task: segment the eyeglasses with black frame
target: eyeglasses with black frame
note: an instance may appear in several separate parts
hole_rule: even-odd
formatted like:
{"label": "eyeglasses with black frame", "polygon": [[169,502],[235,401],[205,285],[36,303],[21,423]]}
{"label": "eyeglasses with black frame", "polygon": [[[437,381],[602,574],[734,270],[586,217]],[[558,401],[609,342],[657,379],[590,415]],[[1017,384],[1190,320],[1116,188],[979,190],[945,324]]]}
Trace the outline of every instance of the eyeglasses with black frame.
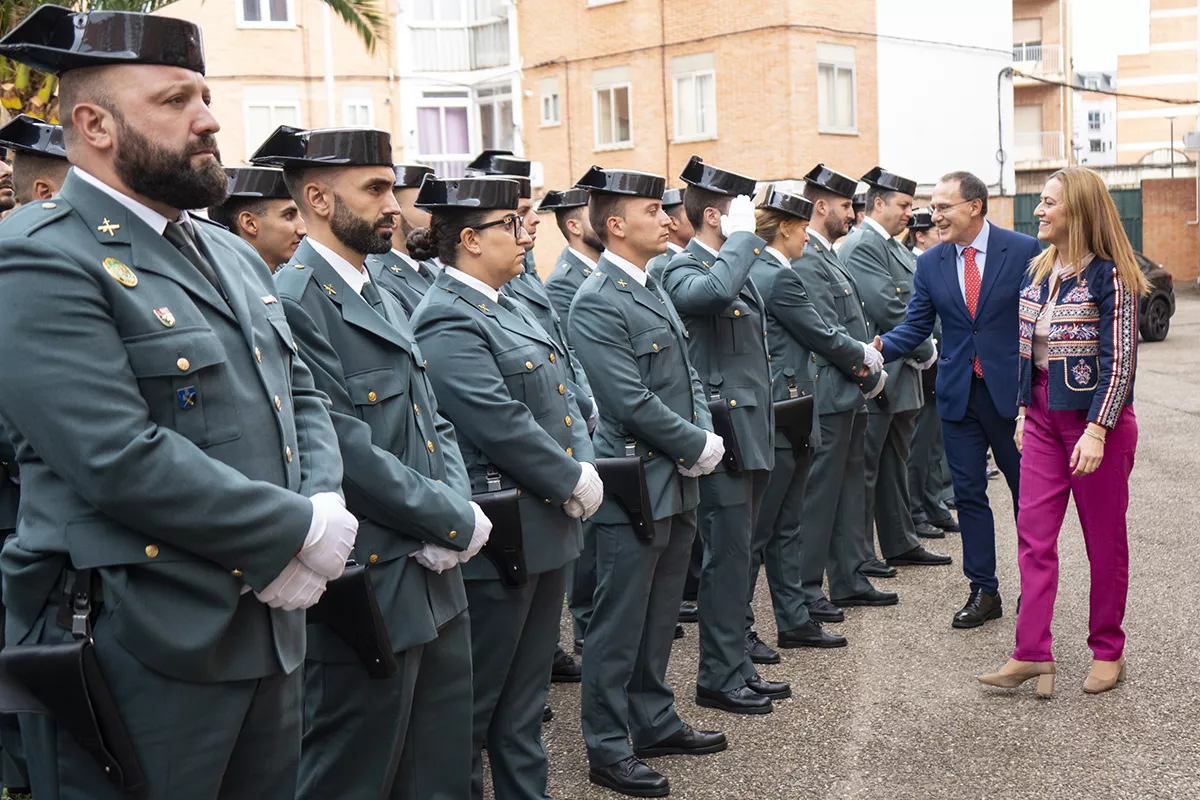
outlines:
{"label": "eyeglasses with black frame", "polygon": [[510,225],[514,239],[519,239],[521,231],[526,230],[521,215],[511,214],[493,221],[474,226],[475,231],[480,231],[489,228],[502,225]]}
{"label": "eyeglasses with black frame", "polygon": [[955,203],[947,204],[931,205],[929,208],[931,215],[943,215],[950,210],[956,207],[973,202],[973,200],[966,200]]}

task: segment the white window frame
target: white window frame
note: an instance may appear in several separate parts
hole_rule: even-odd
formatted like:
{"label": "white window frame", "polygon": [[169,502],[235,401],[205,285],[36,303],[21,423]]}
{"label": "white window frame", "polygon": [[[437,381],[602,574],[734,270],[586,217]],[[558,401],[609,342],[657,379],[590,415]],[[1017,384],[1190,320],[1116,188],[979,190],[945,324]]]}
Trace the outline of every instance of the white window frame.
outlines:
{"label": "white window frame", "polygon": [[[857,76],[856,63],[830,59],[818,59],[817,66],[818,120],[818,133],[850,135],[859,135],[857,124],[858,120],[857,113]],[[835,103],[836,99],[837,71],[842,70],[849,70],[852,88],[851,99],[851,106],[852,126],[844,127],[833,125],[825,125],[820,122],[820,104],[819,97],[821,82],[821,67],[830,67],[834,69]]]}
{"label": "white window frame", "polygon": [[[622,81],[593,86],[592,92],[594,129],[594,151],[607,151],[632,149],[634,145],[632,117],[633,103],[631,81]],[[600,144],[599,93],[604,92],[613,92],[624,87],[627,91],[629,118],[629,140],[607,144]],[[616,118],[615,113],[610,123],[615,140],[615,122]]]}
{"label": "white window frame", "polygon": [[[344,126],[358,128],[374,128],[374,107],[371,97],[356,96],[343,98],[342,118]],[[365,109],[367,118],[365,123],[352,123],[350,120],[351,107],[359,107]]]}
{"label": "white window frame", "polygon": [[[556,88],[553,92],[540,94],[540,127],[554,127],[561,126],[562,122],[561,105],[561,96]],[[554,116],[547,116],[547,101],[552,101]]]}
{"label": "white window frame", "polygon": [[[679,73],[672,76],[674,120],[674,134],[673,143],[681,143],[716,140],[718,136],[716,101],[717,96],[716,87],[715,68]],[[679,101],[679,85],[682,80],[690,79],[694,80],[705,76],[712,78],[713,92],[712,97],[713,103],[711,124],[712,128],[711,132],[698,133],[690,136],[680,136],[680,125],[681,107]]]}
{"label": "white window frame", "polygon": [[[304,128],[301,104],[299,100],[279,100],[245,99],[243,103],[243,132],[246,151],[245,158],[248,162],[253,153],[263,142],[251,142],[249,112],[251,108],[264,107],[271,109],[273,119],[276,108],[291,108],[295,110],[296,127]],[[282,123],[275,123],[272,131]]]}
{"label": "white window frame", "polygon": [[[267,19],[257,21],[244,19],[244,5],[243,0],[235,0],[236,28],[263,29],[296,29],[295,0],[286,0],[287,14],[287,21],[275,21]],[[266,12],[269,8],[270,0],[258,0],[261,11]],[[264,18],[269,14],[263,13]]]}
{"label": "white window frame", "polygon": [[[1103,113],[1099,111],[1088,111],[1087,114],[1088,131],[1098,132],[1101,130],[1103,122]],[[1095,117],[1095,121],[1093,126],[1093,114]]]}

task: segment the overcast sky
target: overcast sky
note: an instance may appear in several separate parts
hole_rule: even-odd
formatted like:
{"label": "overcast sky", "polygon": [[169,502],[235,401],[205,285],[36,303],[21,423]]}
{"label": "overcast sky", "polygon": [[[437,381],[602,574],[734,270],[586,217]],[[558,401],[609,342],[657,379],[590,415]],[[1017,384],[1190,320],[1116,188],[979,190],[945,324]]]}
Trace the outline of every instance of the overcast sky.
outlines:
{"label": "overcast sky", "polygon": [[1076,0],[1073,4],[1074,64],[1076,70],[1095,70],[1116,71],[1118,55],[1147,51],[1149,39],[1149,0]]}

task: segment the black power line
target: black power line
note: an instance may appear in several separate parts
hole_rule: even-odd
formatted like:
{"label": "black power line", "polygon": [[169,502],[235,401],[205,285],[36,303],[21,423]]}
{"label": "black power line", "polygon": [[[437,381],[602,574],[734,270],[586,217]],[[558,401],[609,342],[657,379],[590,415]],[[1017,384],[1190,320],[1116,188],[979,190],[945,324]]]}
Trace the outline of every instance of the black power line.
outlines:
{"label": "black power line", "polygon": [[1168,98],[1115,91],[1113,90],[1094,89],[1069,83],[1047,79],[1013,69],[1011,74],[1048,85],[1067,88],[1078,91],[1135,99],[1140,99],[1174,105],[1195,105],[1200,101],[1193,99]]}

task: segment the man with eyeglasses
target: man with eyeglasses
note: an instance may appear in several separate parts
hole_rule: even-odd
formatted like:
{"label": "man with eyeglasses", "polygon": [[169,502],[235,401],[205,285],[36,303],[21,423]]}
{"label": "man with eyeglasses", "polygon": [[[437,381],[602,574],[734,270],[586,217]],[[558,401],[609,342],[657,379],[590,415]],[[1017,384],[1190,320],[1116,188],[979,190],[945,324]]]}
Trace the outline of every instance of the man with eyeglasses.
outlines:
{"label": "man with eyeglasses", "polygon": [[1027,266],[1041,251],[1035,238],[1000,228],[987,221],[988,189],[980,179],[968,172],[952,172],[941,179],[932,195],[933,222],[940,234],[940,243],[920,256],[905,322],[875,341],[886,362],[909,356],[930,336],[940,316],[944,335],[936,389],[946,452],[954,484],[963,544],[963,568],[972,589],[967,604],[953,616],[953,628],[975,628],[1004,614],[996,574],[994,518],[987,499],[987,452],[990,446],[1012,492],[1014,513],[1018,504],[1019,458],[1013,439],[1018,402],[1012,388],[1018,365],[1018,293]]}

